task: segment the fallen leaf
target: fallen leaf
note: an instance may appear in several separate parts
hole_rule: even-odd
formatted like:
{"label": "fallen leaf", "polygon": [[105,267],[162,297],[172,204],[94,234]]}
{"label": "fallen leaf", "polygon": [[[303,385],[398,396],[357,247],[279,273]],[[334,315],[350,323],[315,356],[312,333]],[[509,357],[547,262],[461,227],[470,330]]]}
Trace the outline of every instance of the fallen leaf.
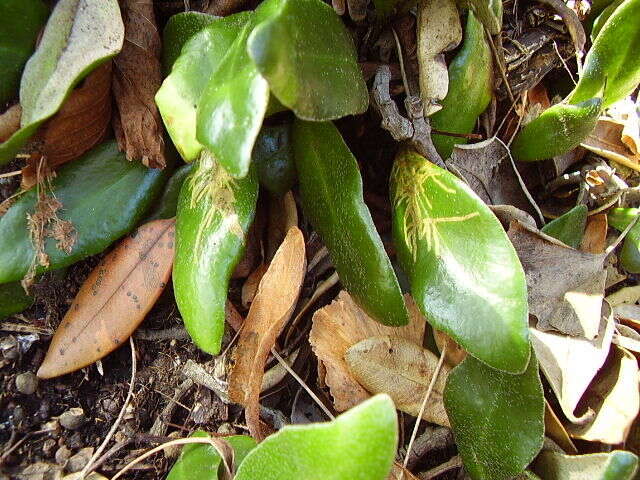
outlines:
{"label": "fallen leaf", "polygon": [[447,349],[445,353],[445,364],[450,367],[454,367],[461,363],[467,357],[467,352],[454,340],[444,332],[434,328],[433,331],[435,342],[441,353],[446,343]]}
{"label": "fallen leaf", "polygon": [[291,191],[289,191],[282,197],[271,195],[269,201],[269,214],[267,234],[266,258],[271,259],[286,234],[291,227],[298,225],[298,214],[295,200]]}
{"label": "fallen leaf", "polygon": [[579,335],[592,340],[597,333],[600,322],[600,312],[603,301],[606,273],[603,267],[605,254],[596,255],[575,250],[555,239],[517,221],[510,223],[508,235],[514,245],[526,274],[530,313],[538,318],[537,330],[555,330],[572,335]]}
{"label": "fallen leaf", "polygon": [[607,245],[606,238],[607,240],[608,223],[606,214],[598,214],[588,217],[584,233],[580,247],[579,247],[581,251],[594,254],[600,254],[604,253]]}
{"label": "fallen leaf", "polygon": [[550,438],[565,451],[576,455],[578,452],[564,426],[553,410],[549,403],[545,398],[545,415],[544,419],[545,425],[545,435]]}
{"label": "fallen leaf", "polygon": [[[459,144],[454,147],[451,158],[445,162],[449,168],[461,176],[485,203],[493,205],[508,205],[526,211],[532,208],[523,191],[517,178],[512,164],[509,158],[509,150],[495,136],[487,140],[472,144]],[[525,165],[519,168],[530,168]]]}
{"label": "fallen leaf", "polygon": [[[40,138],[43,143],[42,152],[47,170],[51,170],[60,165],[77,158],[95,146],[104,138],[110,123],[111,115],[111,85],[112,61],[108,62],[94,70],[84,81],[80,87],[73,90],[56,115],[46,122],[41,129]],[[31,157],[22,173],[22,188],[29,188],[36,184],[36,171],[39,161],[39,157]]]}
{"label": "fallen leaf", "polygon": [[247,424],[253,437],[260,440],[264,438],[259,421],[259,396],[266,361],[270,351],[296,305],[306,270],[305,243],[302,233],[297,227],[293,227],[288,232],[262,279],[240,334],[239,341],[234,353],[234,363],[229,380],[229,396],[231,400],[245,406],[245,416]]}
{"label": "fallen leaf", "polygon": [[544,449],[532,464],[532,470],[546,480],[578,480],[582,479],[597,480],[633,480],[638,469],[638,457],[628,451],[615,450],[609,453],[600,453],[584,455],[567,455],[556,450]]}
{"label": "fallen leaf", "polygon": [[173,261],[175,226],[174,219],[153,221],[144,225],[120,242],[98,265],[83,284],[53,337],[44,360],[37,373],[40,378],[51,378],[71,372],[95,362],[120,346],[133,332],[153,306],[165,287],[171,272]]}
{"label": "fallen leaf", "polygon": [[632,354],[623,348],[613,345],[608,360],[593,381],[579,407],[595,411],[595,416],[592,422],[584,425],[569,425],[567,428],[572,437],[594,442],[600,442],[613,445],[623,443],[626,439],[632,424],[639,411],[640,405],[640,393],[638,388],[639,372],[637,360]]}
{"label": "fallen leaf", "polygon": [[361,384],[352,376],[344,359],[345,354],[350,347],[367,338],[386,335],[402,338],[421,345],[426,322],[409,296],[404,296],[409,314],[409,324],[401,327],[387,327],[373,320],[356,304],[346,291],[341,291],[332,303],[316,311],[313,316],[313,323],[309,338],[312,348],[318,359],[318,381],[327,385],[333,398],[334,408],[339,412],[344,411],[362,402],[371,396]]}
{"label": "fallen leaf", "polygon": [[3,142],[9,138],[20,128],[20,121],[22,110],[19,104],[15,104],[0,115],[0,142]]}
{"label": "fallen leaf", "polygon": [[137,0],[121,0],[122,15],[125,26],[125,39],[121,53],[114,59],[114,95],[118,110],[114,118],[114,128],[120,149],[125,152],[129,160],[141,160],[144,165],[154,168],[164,168],[166,164],[164,155],[163,126],[154,98],[162,82],[160,57],[161,53],[161,42],[155,20],[152,0],[143,1]]}
{"label": "fallen leaf", "polygon": [[[625,128],[625,123],[602,117],[604,118],[599,119],[594,129],[581,144],[581,146],[607,159],[615,161],[621,159],[630,161],[637,164],[640,160],[640,154],[629,149],[628,145],[623,142],[623,132]],[[629,138],[627,134],[627,142],[629,142]]]}
{"label": "fallen leaf", "polygon": [[640,300],[640,285],[633,285],[635,286],[624,287],[620,289],[606,297],[607,302],[609,303],[611,307],[615,307],[627,304],[632,305],[636,303]]}
{"label": "fallen leaf", "polygon": [[601,320],[600,326],[597,337],[593,340],[550,332],[544,332],[532,327],[530,331],[530,337],[541,368],[557,398],[564,414],[572,422],[582,422],[588,420],[592,413],[588,413],[582,418],[575,417],[574,412],[580,400],[595,376],[606,360],[610,347],[613,335],[614,325],[613,320],[609,312],[605,312]]}
{"label": "fallen leaf", "polygon": [[425,116],[429,116],[442,108],[439,102],[447,96],[449,82],[447,66],[444,57],[444,53],[457,47],[462,39],[462,30],[458,10],[454,0],[422,0],[418,6],[417,32],[420,93],[423,103]]}
{"label": "fallen leaf", "polygon": [[[345,354],[345,360],[353,377],[372,394],[387,393],[393,400],[396,408],[415,417],[419,415],[422,403],[438,363],[438,358],[435,354],[408,340],[393,336],[369,337],[350,347]],[[450,426],[444,406],[442,396],[449,368],[443,366],[436,380],[427,405],[422,416],[427,421],[448,427]]]}
{"label": "fallen leaf", "polygon": [[260,282],[267,270],[268,265],[263,263],[258,266],[247,278],[242,286],[241,297],[242,306],[246,309],[248,309],[254,298],[257,293]]}
{"label": "fallen leaf", "polygon": [[[640,353],[640,333],[630,326],[623,324],[617,324],[612,342],[617,345],[633,352],[637,354]],[[637,355],[640,359],[640,355]]]}

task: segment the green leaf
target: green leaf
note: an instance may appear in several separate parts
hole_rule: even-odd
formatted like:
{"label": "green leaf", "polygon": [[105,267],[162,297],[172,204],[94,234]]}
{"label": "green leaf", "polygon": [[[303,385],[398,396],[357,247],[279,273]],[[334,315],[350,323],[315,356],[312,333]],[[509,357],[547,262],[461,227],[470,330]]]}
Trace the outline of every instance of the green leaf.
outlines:
{"label": "green leaf", "polygon": [[3,0],[0,4],[0,73],[0,105],[10,100],[17,94],[21,74],[25,63],[33,51],[39,31],[46,21],[49,11],[46,5],[40,0]]}
{"label": "green leaf", "polygon": [[[149,169],[138,162],[129,162],[119,150],[115,141],[109,141],[95,148],[79,159],[60,168],[52,184],[51,194],[63,205],[57,214],[61,221],[70,221],[75,231],[76,238],[70,253],[58,248],[53,238],[46,238],[45,248],[50,264],[48,268],[38,267],[37,272],[57,269],[69,265],[90,255],[100,253],[114,241],[134,228],[162,188],[170,169],[160,170]],[[0,283],[17,281],[23,278],[34,260],[35,254],[27,224],[27,215],[33,215],[37,197],[37,186],[23,193],[19,198],[0,219]]]}
{"label": "green leaf", "polygon": [[205,27],[216,21],[219,17],[199,12],[191,11],[179,13],[170,17],[165,26],[163,31],[162,52],[162,60],[163,70],[166,76],[170,72],[175,62],[179,56],[183,47],[186,42]]}
{"label": "green leaf", "polygon": [[26,64],[20,86],[20,102],[22,107],[21,128],[8,140],[0,146],[0,165],[13,159],[15,155],[35,132],[41,123],[55,114],[76,84],[103,62],[117,54],[121,49],[124,37],[124,29],[117,0],[61,0],[53,10],[36,51]]}
{"label": "green leaf", "polygon": [[524,470],[542,447],[544,435],[544,400],[536,358],[533,354],[525,373],[517,375],[500,372],[488,367],[470,356],[449,373],[444,392],[444,402],[452,427],[458,449],[466,470],[473,480],[500,480],[510,478]]}
{"label": "green leaf", "polygon": [[[640,220],[628,232],[619,255],[622,266],[630,273],[640,273]],[[621,232],[626,229],[631,222],[640,214],[640,209],[632,208],[614,208],[609,212],[608,217],[609,224]]]}
{"label": "green leaf", "polygon": [[[184,446],[178,459],[167,476],[166,480],[217,480],[221,459],[217,451],[213,446],[204,444],[189,444]],[[250,451],[256,446],[256,441],[248,436],[242,435],[226,436],[222,438],[229,443],[233,449],[234,453],[234,461],[236,465],[239,465]],[[207,437],[210,435],[203,431],[196,431],[190,437]]]}
{"label": "green leaf", "polygon": [[257,166],[260,183],[273,194],[281,196],[291,189],[296,179],[295,163],[291,138],[291,124],[262,127],[253,149],[252,157]]}
{"label": "green leaf", "polygon": [[23,288],[19,282],[13,282],[0,285],[0,321],[13,314],[21,312],[33,304],[34,298],[26,294]]}
{"label": "green leaf", "polygon": [[357,162],[334,125],[330,122],[307,122],[296,120],[293,129],[294,152],[304,213],[327,247],[334,265],[342,283],[358,305],[370,316],[380,323],[396,326],[408,324],[408,314],[394,270],[363,198],[362,182]]}
{"label": "green leaf", "polygon": [[457,0],[461,5],[472,10],[484,26],[490,35],[497,35],[502,30],[502,19],[503,13],[502,0]]}
{"label": "green leaf", "polygon": [[332,8],[320,0],[266,0],[257,11],[260,22],[249,37],[248,46],[249,54],[260,72],[267,80],[272,92],[282,104],[291,109],[301,119],[319,121],[336,119],[347,115],[363,113],[368,108],[368,91],[356,59],[356,52],[349,34]]}
{"label": "green leaf", "polygon": [[216,69],[242,29],[252,16],[252,12],[242,12],[215,21],[197,33],[185,43],[178,58],[173,65],[170,75],[166,78],[156,95],[155,100],[169,134],[178,151],[185,161],[192,161],[198,157],[203,147],[196,139],[196,113],[201,96],[211,76]]}
{"label": "green leaf", "polygon": [[201,96],[196,115],[196,136],[199,142],[212,152],[217,160],[233,177],[242,178],[247,175],[253,147],[264,118],[269,100],[269,87],[266,80],[262,77],[250,59],[247,52],[247,39],[253,27],[253,22],[249,21],[244,27],[220,63],[219,67],[211,76]]}
{"label": "green leaf", "polygon": [[638,471],[638,457],[631,452],[619,450],[615,450],[609,453],[601,453],[569,456],[557,451],[549,450],[544,450],[536,459],[532,466],[533,471],[545,480],[579,480],[583,479],[596,480],[634,480]]}
{"label": "green leaf", "polygon": [[249,453],[238,469],[235,480],[298,480],[302,479],[343,480],[385,480],[390,471],[395,455],[397,440],[397,425],[396,412],[392,401],[387,395],[381,394],[369,399],[330,422],[302,425],[290,425],[270,436]]}
{"label": "green leaf", "polygon": [[640,56],[638,52],[640,45],[640,0],[625,0],[609,17],[599,32],[585,59],[583,70],[576,86],[568,98],[570,103],[576,104],[597,96],[603,95],[603,106],[606,107],[632,93],[640,82]]}
{"label": "green leaf", "polygon": [[586,206],[581,204],[576,206],[561,216],[553,220],[544,226],[541,231],[573,248],[578,248],[582,240],[586,224],[588,210]]}
{"label": "green leaf", "polygon": [[525,275],[517,255],[500,223],[489,209],[466,184],[450,173],[434,165],[415,152],[404,150],[398,154],[392,171],[391,188],[393,211],[393,236],[400,264],[409,278],[412,294],[419,307],[433,326],[448,333],[471,354],[494,368],[513,373],[523,373],[529,360],[527,293]]}

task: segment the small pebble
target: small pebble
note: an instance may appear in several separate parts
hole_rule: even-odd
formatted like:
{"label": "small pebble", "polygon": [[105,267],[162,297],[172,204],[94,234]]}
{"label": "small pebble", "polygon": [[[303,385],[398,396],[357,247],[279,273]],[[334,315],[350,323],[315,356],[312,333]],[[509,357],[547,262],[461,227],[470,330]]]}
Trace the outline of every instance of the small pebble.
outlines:
{"label": "small pebble", "polygon": [[17,339],[14,336],[10,335],[0,339],[0,352],[2,352],[2,356],[7,360],[14,360],[18,358],[19,354],[19,347]]}
{"label": "small pebble", "polygon": [[71,450],[70,450],[64,445],[57,449],[54,457],[57,464],[62,465],[64,465],[71,456]]}
{"label": "small pebble", "polygon": [[20,374],[16,376],[15,382],[17,390],[21,393],[26,395],[30,395],[34,393],[37,389],[38,385],[38,379],[36,375],[30,372],[26,372]]}
{"label": "small pebble", "polygon": [[83,409],[78,407],[74,407],[64,412],[59,418],[59,423],[65,428],[71,430],[75,430],[81,427],[86,421]]}
{"label": "small pebble", "polygon": [[81,471],[87,464],[91,458],[94,451],[93,447],[87,447],[82,449],[77,453],[68,459],[65,469],[72,473]]}
{"label": "small pebble", "polygon": [[227,422],[223,422],[217,429],[217,433],[222,434],[231,434],[235,433],[234,427],[229,423]]}

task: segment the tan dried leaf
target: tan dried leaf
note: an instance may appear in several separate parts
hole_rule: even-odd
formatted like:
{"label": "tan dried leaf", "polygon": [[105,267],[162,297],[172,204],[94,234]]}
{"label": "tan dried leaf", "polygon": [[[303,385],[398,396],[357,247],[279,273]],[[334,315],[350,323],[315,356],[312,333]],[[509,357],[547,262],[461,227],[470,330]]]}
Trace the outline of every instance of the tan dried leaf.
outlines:
{"label": "tan dried leaf", "polygon": [[624,137],[627,143],[623,142],[623,133],[625,129],[625,124],[615,120],[602,117],[597,123],[594,129],[581,144],[581,146],[607,159],[624,163],[625,160],[636,164],[640,162],[640,154],[629,149],[629,145],[635,146],[628,134]]}
{"label": "tan dried leaf", "polygon": [[242,306],[246,309],[248,309],[254,298],[258,290],[259,285],[262,278],[267,271],[268,265],[264,264],[260,264],[247,278],[242,286],[241,297]]}
{"label": "tan dried leaf", "polygon": [[269,216],[268,220],[266,258],[270,260],[286,234],[291,227],[298,225],[298,216],[296,203],[291,190],[281,197],[270,195],[269,206]]}
{"label": "tan dried leaf", "polygon": [[[367,338],[350,347],[345,354],[345,360],[353,377],[372,394],[385,393],[390,395],[398,409],[415,417],[419,415],[423,400],[438,363],[438,356],[414,343],[399,337],[383,336]],[[443,393],[449,368],[444,365],[437,378],[428,403],[421,418],[443,426],[450,427],[443,401]]]}
{"label": "tan dried leaf", "polygon": [[120,4],[125,28],[125,40],[121,53],[114,59],[115,68],[113,80],[113,89],[118,111],[114,118],[114,129],[120,150],[125,151],[128,160],[140,160],[144,165],[154,168],[164,168],[166,164],[164,154],[163,125],[155,102],[154,97],[162,82],[160,58],[161,50],[161,42],[155,20],[152,0],[121,0]]}
{"label": "tan dried leaf", "polygon": [[550,438],[566,452],[577,455],[578,451],[572,441],[563,424],[553,410],[549,403],[545,398],[545,414],[544,418],[545,426],[545,435]]}
{"label": "tan dried leaf", "polygon": [[418,5],[418,21],[417,25],[419,76],[420,92],[424,107],[425,116],[431,115],[443,107],[438,103],[446,97],[449,83],[447,67],[443,53],[455,49],[462,39],[462,30],[458,10],[454,0],[422,0]]}
{"label": "tan dried leaf", "polygon": [[567,428],[572,437],[594,442],[600,442],[613,445],[623,443],[626,439],[634,420],[638,414],[640,406],[640,395],[638,386],[639,372],[637,360],[632,354],[623,348],[614,345],[607,363],[594,379],[581,405],[595,412],[595,418],[586,425],[569,425]]}
{"label": "tan dried leaf", "polygon": [[11,107],[4,112],[0,116],[0,142],[3,142],[9,138],[14,133],[20,128],[20,122],[22,110],[20,105],[16,104]]}
{"label": "tan dried leaf", "polygon": [[605,252],[608,227],[607,214],[598,214],[588,217],[588,218],[580,248],[581,251],[594,254],[601,254]]}
{"label": "tan dried leaf", "polygon": [[344,411],[362,402],[371,396],[363,386],[352,376],[344,359],[345,354],[350,347],[366,338],[380,336],[393,336],[402,338],[417,344],[422,344],[426,322],[411,298],[407,295],[405,299],[409,313],[410,320],[408,325],[400,327],[387,327],[373,320],[356,304],[346,291],[341,291],[332,303],[316,311],[313,316],[313,323],[309,338],[312,348],[318,359],[318,371],[319,381],[327,385],[333,398],[334,406],[337,411]]}
{"label": "tan dried leaf", "polygon": [[234,364],[229,381],[229,396],[232,401],[244,405],[246,421],[252,435],[257,439],[263,439],[259,421],[259,396],[264,373],[264,367],[270,351],[286,323],[289,319],[296,305],[306,270],[305,243],[302,233],[297,227],[293,227],[288,232],[262,279],[240,334],[239,342],[234,352]]}
{"label": "tan dried leaf", "polygon": [[435,342],[441,353],[446,343],[445,364],[452,368],[461,363],[467,355],[467,352],[454,340],[444,332],[434,328],[433,331]]}

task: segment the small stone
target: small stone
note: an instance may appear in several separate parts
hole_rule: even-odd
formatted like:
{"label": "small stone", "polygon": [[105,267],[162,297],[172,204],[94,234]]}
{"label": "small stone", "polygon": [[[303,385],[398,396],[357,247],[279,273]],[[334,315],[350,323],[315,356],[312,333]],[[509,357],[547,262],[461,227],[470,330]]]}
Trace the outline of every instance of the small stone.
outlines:
{"label": "small stone", "polygon": [[34,393],[37,389],[38,385],[38,379],[36,375],[30,372],[26,372],[20,374],[16,376],[15,382],[17,390],[21,393],[26,395],[30,395]]}
{"label": "small stone", "polygon": [[94,451],[93,447],[87,447],[82,449],[77,453],[68,459],[65,469],[72,473],[81,471],[87,464],[89,462]]}
{"label": "small stone", "polygon": [[54,457],[57,464],[62,465],[64,465],[71,456],[71,450],[70,450],[64,445],[57,449]]}
{"label": "small stone", "polygon": [[0,351],[5,360],[14,360],[18,358],[19,354],[19,347],[17,339],[14,336],[10,335],[0,339]]}
{"label": "small stone", "polygon": [[218,427],[217,432],[217,433],[225,435],[228,434],[234,434],[235,432],[234,428],[230,423],[226,422],[224,422]]}
{"label": "small stone", "polygon": [[78,407],[74,407],[64,412],[59,418],[59,423],[65,428],[71,430],[75,430],[81,427],[86,421],[83,409]]}

